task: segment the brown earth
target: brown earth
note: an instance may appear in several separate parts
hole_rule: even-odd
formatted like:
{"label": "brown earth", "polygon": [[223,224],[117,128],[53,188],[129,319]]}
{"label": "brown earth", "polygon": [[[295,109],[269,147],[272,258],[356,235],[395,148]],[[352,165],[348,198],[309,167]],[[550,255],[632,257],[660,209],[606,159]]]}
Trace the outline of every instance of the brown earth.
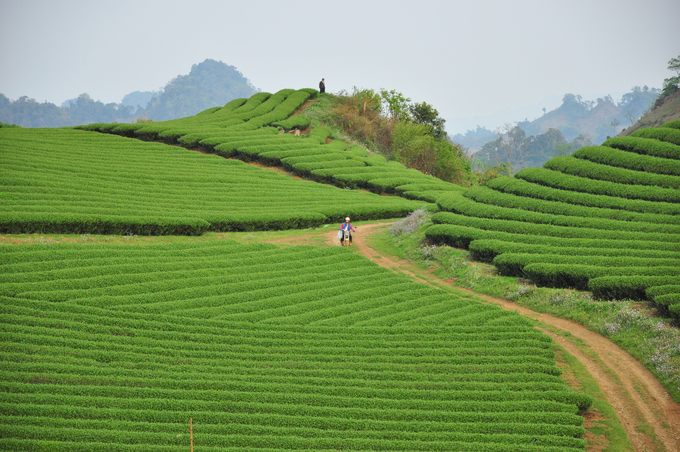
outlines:
{"label": "brown earth", "polygon": [[307,99],[300,108],[294,112],[291,116],[293,116],[301,114],[313,103],[318,102],[318,99]]}
{"label": "brown earth", "polygon": [[[510,301],[480,294],[453,285],[455,281],[439,279],[430,272],[416,268],[407,261],[394,256],[386,255],[370,247],[366,241],[367,237],[388,227],[390,223],[362,225],[355,235],[353,247],[364,256],[382,267],[404,274],[418,281],[432,285],[442,285],[453,287],[467,296],[474,295],[483,301],[520,314],[539,322],[538,328],[551,337],[582,363],[597,382],[607,401],[614,408],[636,452],[657,451],[680,452],[680,407],[649,370],[630,354],[608,339],[575,322],[544,313],[535,312]],[[326,232],[326,246],[340,246],[336,229]],[[305,244],[305,235],[289,239],[277,239],[272,243]],[[602,438],[590,438],[587,450],[592,451],[602,450]],[[600,413],[586,414],[586,419],[596,420]]]}

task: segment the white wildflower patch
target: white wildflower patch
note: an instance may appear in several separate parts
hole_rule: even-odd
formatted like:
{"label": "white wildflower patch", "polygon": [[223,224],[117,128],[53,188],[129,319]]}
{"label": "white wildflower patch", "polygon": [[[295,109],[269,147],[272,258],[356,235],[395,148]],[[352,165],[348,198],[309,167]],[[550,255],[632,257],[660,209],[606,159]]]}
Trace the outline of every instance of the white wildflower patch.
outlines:
{"label": "white wildflower patch", "polygon": [[429,213],[425,207],[424,207],[415,211],[408,216],[392,225],[389,230],[392,237],[403,236],[407,236],[412,234],[429,219]]}

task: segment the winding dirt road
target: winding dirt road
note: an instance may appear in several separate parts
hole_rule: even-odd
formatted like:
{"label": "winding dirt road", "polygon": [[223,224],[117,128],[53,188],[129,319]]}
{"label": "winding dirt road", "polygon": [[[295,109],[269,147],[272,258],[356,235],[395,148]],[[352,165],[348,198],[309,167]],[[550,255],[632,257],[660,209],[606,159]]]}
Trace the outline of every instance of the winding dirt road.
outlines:
{"label": "winding dirt road", "polygon": [[[582,363],[597,382],[607,401],[616,412],[636,452],[657,451],[680,452],[680,405],[674,402],[669,393],[639,361],[608,339],[572,321],[559,318],[549,314],[539,313],[506,300],[483,295],[458,287],[454,289],[533,319],[551,328],[539,328],[551,337]],[[452,283],[436,277],[430,273],[412,266],[409,262],[390,255],[386,255],[368,245],[365,238],[388,227],[389,223],[362,225],[354,238],[355,250],[379,265],[427,284],[439,284],[453,287]],[[327,245],[339,246],[335,230],[330,230],[325,235]],[[304,236],[288,239],[273,240],[279,243],[304,244]],[[589,445],[588,450],[601,450],[598,445]],[[570,336],[582,342],[578,347]],[[567,334],[555,334],[555,329]]]}

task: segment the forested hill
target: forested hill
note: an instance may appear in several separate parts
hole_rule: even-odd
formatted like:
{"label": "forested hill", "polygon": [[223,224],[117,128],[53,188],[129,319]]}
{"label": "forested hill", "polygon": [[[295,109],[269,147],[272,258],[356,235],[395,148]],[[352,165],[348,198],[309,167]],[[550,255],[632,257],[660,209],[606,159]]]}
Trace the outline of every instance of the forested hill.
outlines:
{"label": "forested hill", "polygon": [[[569,94],[565,95],[561,106],[531,121],[526,120],[500,127],[493,131],[478,126],[476,130],[468,130],[466,134],[453,135],[452,140],[475,151],[475,158],[484,165],[508,164],[514,171],[528,167],[539,167],[555,156],[571,154],[584,146],[600,144],[609,138],[632,126],[653,105],[661,90],[645,87],[634,87],[617,104],[610,95],[593,101],[584,100],[580,95]],[[659,125],[670,119],[665,117],[665,121],[658,122],[653,125]]]}
{"label": "forested hill", "polygon": [[[517,126],[521,128],[527,136],[537,136],[545,133],[552,129],[559,130],[566,141],[572,141],[580,135],[589,135],[591,143],[598,144],[606,140],[608,136],[613,136],[635,123],[654,103],[662,91],[654,88],[636,86],[628,93],[624,94],[619,102],[615,102],[611,96],[605,96],[594,101],[584,100],[582,96],[568,93],[563,96],[562,104],[556,109],[549,111],[544,110],[544,115],[532,120],[526,119],[517,121]],[[466,147],[477,150],[488,142],[496,139],[497,135],[494,131],[484,127],[477,126],[475,130],[467,130],[465,134],[459,133],[452,136],[452,140]]]}
{"label": "forested hill", "polygon": [[613,136],[617,134],[623,129],[634,124],[650,107],[659,95],[660,89],[636,86],[617,103],[609,95],[594,101],[583,100],[581,96],[570,94],[566,94],[560,107],[532,121],[522,121],[517,124],[529,135],[536,135],[545,132],[551,128],[558,129],[567,141],[572,141],[579,135],[589,135],[593,144],[599,144],[606,140],[608,136]]}
{"label": "forested hill", "polygon": [[134,122],[138,118],[157,120],[166,120],[189,116],[211,107],[222,105],[236,98],[249,97],[258,91],[243,74],[234,67],[219,61],[207,59],[201,63],[193,65],[189,74],[177,76],[158,92],[144,92],[136,91],[125,96],[120,103],[105,103],[93,99],[86,93],[65,102],[61,107],[49,102],[40,103],[25,95],[13,101],[0,93],[0,122],[28,127],[58,127],[78,125],[100,122]]}
{"label": "forested hill", "polygon": [[152,98],[144,109],[137,113],[153,120],[169,120],[194,115],[208,108],[223,105],[234,99],[249,97],[260,91],[253,86],[247,78],[234,67],[214,60],[207,59],[198,65],[193,65],[191,71],[188,75],[180,75],[171,80],[159,95]]}

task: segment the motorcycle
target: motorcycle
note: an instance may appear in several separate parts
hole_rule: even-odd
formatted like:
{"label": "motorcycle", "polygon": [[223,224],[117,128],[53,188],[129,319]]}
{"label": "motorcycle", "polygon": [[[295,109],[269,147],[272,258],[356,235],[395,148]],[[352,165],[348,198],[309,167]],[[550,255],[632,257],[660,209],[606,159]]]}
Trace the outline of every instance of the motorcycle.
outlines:
{"label": "motorcycle", "polygon": [[[351,246],[350,233],[352,232],[349,230],[341,230],[339,231],[338,232],[338,237],[341,241],[341,245],[345,247],[347,247]],[[356,233],[356,227],[354,232]]]}

